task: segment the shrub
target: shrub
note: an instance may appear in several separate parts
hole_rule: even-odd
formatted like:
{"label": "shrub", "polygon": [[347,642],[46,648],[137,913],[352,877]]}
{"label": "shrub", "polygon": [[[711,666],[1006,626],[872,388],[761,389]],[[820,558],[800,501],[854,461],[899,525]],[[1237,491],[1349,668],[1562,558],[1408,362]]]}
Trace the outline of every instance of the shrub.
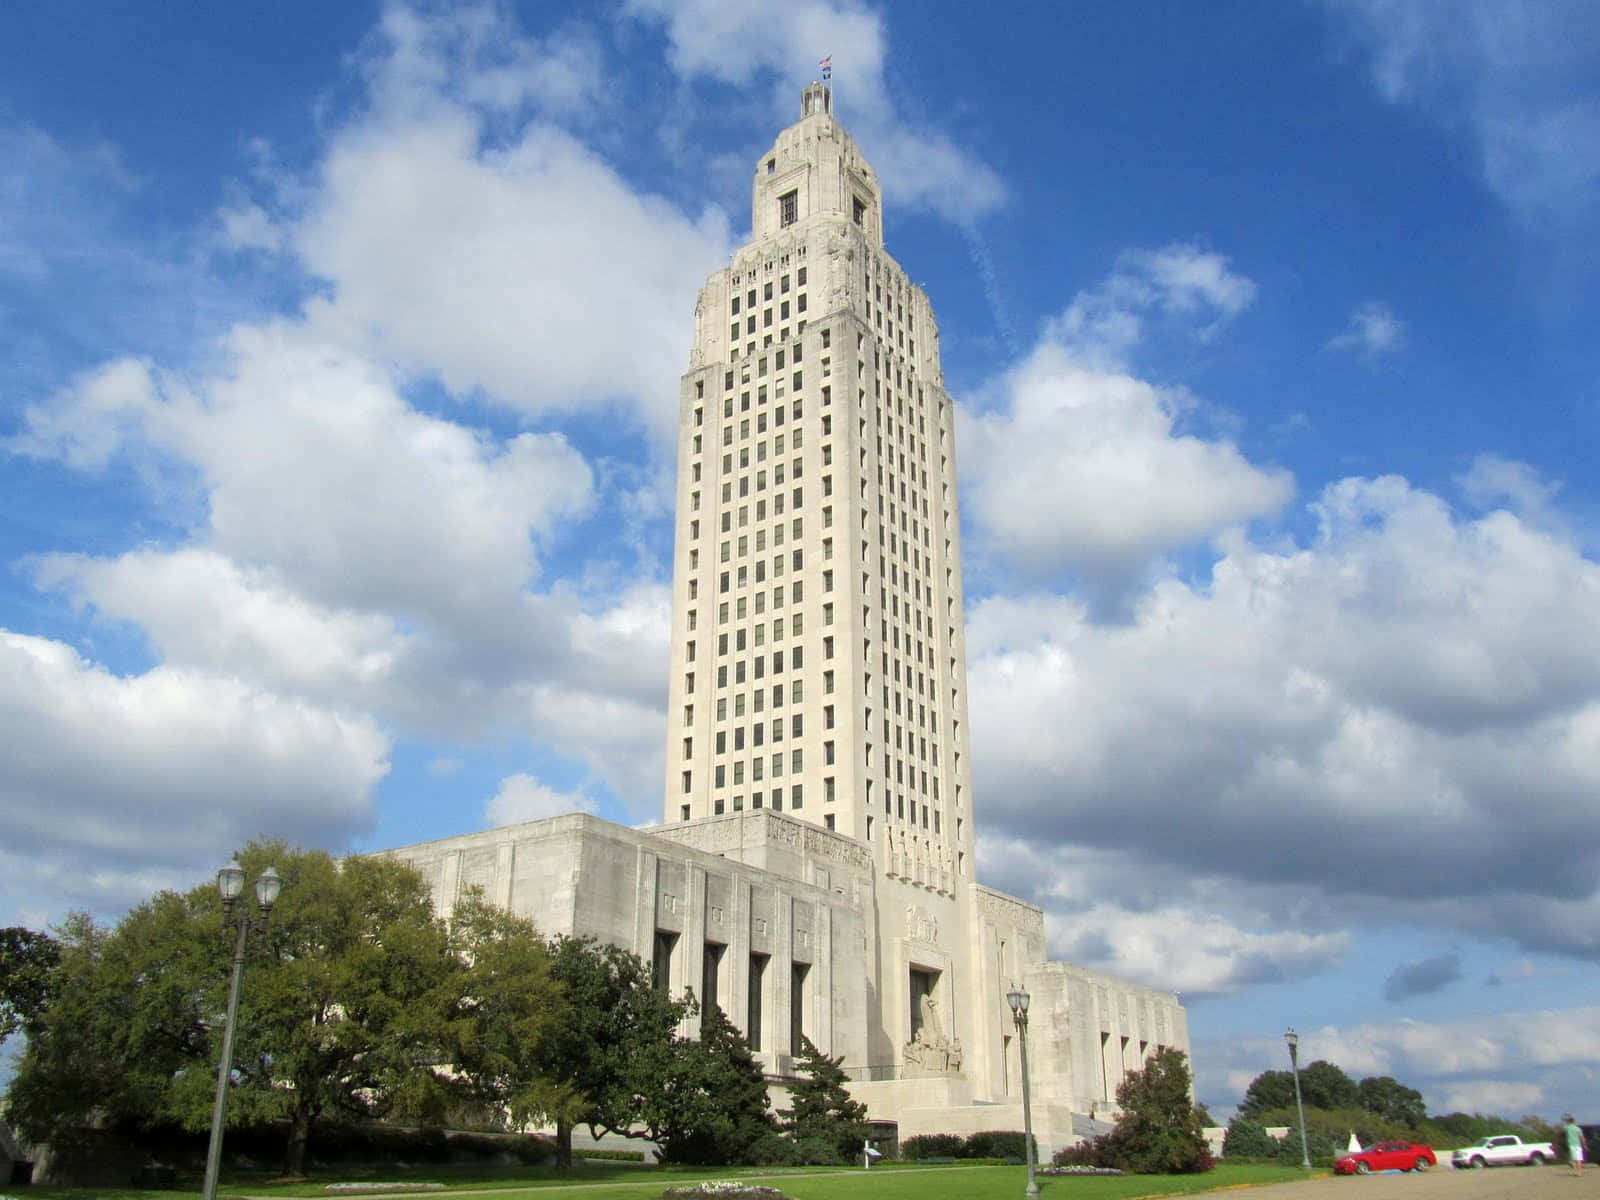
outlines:
{"label": "shrub", "polygon": [[741,1159],[742,1165],[755,1166],[787,1166],[804,1165],[800,1149],[791,1138],[769,1130],[752,1142]]}
{"label": "shrub", "polygon": [[1104,1166],[1101,1156],[1104,1150],[1107,1134],[1097,1138],[1084,1140],[1056,1151],[1051,1160],[1052,1167],[1099,1167]]}
{"label": "shrub", "polygon": [[961,1156],[965,1146],[965,1140],[957,1134],[928,1134],[915,1136],[901,1141],[900,1154],[903,1159],[914,1160],[933,1158],[952,1158]]}
{"label": "shrub", "polygon": [[1231,1161],[1274,1161],[1281,1157],[1282,1145],[1279,1140],[1268,1134],[1263,1124],[1248,1117],[1239,1116],[1229,1123],[1224,1142],[1223,1156]]}
{"label": "shrub", "polygon": [[1025,1134],[1021,1131],[1008,1130],[1004,1131],[981,1131],[968,1136],[958,1157],[967,1158],[1025,1159],[1026,1154]]}
{"label": "shrub", "polygon": [[853,1161],[859,1161],[859,1154],[846,1158],[836,1141],[824,1136],[794,1138],[793,1144],[798,1162],[803,1165],[845,1165]]}

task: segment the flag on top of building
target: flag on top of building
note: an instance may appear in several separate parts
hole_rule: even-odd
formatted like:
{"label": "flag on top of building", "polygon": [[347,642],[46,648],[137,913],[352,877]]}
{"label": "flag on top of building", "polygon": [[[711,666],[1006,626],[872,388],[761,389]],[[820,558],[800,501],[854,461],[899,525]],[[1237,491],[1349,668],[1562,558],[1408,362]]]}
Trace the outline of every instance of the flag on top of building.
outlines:
{"label": "flag on top of building", "polygon": [[822,80],[827,81],[831,79],[832,68],[831,61],[831,53],[820,59],[818,65],[821,71],[821,76]]}

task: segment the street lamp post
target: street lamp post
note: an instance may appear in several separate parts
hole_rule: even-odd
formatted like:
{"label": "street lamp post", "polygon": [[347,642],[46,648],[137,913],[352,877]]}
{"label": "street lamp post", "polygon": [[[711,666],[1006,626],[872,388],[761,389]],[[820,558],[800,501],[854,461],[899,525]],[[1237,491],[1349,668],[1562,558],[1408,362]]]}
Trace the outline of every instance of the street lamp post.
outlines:
{"label": "street lamp post", "polygon": [[254,884],[259,915],[254,917],[236,906],[244,886],[244,872],[236,860],[218,872],[217,883],[223,902],[222,927],[237,930],[222,1044],[219,1059],[202,1200],[216,1200],[228,1084],[231,1074],[232,1054],[247,935],[251,931],[264,932],[283,883],[273,867],[267,867]]}
{"label": "street lamp post", "polygon": [[1039,1191],[1035,1175],[1035,1156],[1031,1122],[1031,1103],[1027,1048],[1027,1030],[1030,999],[1029,993],[1016,984],[1007,994],[1007,1000],[1012,1012],[1019,1039],[1027,1180],[1025,1196],[1038,1197]]}
{"label": "street lamp post", "polygon": [[1296,1102],[1303,1156],[1303,1166],[1308,1172],[1311,1168],[1298,1072],[1298,1036],[1292,1027],[1286,1031],[1285,1038],[1290,1055],[1295,1088]]}

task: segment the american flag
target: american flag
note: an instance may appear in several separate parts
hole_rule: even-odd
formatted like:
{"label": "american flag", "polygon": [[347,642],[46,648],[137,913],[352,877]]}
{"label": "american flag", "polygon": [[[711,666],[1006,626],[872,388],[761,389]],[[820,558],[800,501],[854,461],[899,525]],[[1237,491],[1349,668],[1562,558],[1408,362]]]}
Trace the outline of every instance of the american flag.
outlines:
{"label": "american flag", "polygon": [[819,66],[823,80],[827,80],[831,79],[832,66],[831,63],[831,54],[819,60]]}

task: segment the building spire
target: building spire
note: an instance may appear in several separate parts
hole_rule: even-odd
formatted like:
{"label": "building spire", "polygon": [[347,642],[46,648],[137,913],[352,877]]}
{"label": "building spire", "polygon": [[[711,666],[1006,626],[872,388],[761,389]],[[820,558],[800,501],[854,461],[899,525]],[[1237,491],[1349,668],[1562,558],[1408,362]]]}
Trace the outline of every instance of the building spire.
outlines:
{"label": "building spire", "polygon": [[804,89],[802,101],[802,118],[814,115],[831,115],[831,89],[827,84],[814,81]]}

